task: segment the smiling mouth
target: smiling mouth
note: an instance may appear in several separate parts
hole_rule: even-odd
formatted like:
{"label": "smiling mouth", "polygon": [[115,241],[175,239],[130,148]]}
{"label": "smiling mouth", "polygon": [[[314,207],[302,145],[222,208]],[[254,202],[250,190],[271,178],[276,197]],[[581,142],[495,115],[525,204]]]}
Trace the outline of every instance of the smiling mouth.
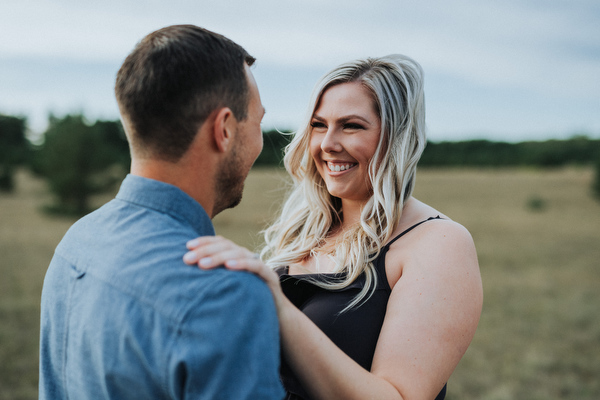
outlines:
{"label": "smiling mouth", "polygon": [[326,162],[328,169],[332,172],[339,172],[348,170],[356,166],[358,164],[356,163],[338,163]]}

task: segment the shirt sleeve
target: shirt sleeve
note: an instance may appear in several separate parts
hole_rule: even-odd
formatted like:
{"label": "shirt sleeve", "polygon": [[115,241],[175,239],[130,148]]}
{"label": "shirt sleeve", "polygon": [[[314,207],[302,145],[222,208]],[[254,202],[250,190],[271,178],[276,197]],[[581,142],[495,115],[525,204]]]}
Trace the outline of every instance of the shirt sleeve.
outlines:
{"label": "shirt sleeve", "polygon": [[223,271],[218,280],[210,288],[199,295],[199,300],[190,310],[176,336],[169,363],[170,392],[178,399],[283,399],[284,393],[279,376],[280,355],[279,328],[273,298],[266,284],[256,276],[245,272],[233,271]]}

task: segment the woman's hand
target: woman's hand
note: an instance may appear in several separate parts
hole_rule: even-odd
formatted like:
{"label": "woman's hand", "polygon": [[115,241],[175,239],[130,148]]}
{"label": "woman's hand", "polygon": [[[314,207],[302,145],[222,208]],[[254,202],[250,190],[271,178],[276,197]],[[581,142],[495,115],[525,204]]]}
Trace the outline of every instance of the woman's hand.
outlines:
{"label": "woman's hand", "polygon": [[254,253],[243,247],[239,246],[231,241],[220,236],[204,236],[189,241],[186,245],[190,251],[183,256],[184,263],[191,265],[197,264],[202,269],[210,269],[223,266],[231,270],[243,270],[254,273],[265,281],[273,294],[278,308],[285,297],[281,290],[279,279],[278,275],[270,268],[263,263],[258,254]]}

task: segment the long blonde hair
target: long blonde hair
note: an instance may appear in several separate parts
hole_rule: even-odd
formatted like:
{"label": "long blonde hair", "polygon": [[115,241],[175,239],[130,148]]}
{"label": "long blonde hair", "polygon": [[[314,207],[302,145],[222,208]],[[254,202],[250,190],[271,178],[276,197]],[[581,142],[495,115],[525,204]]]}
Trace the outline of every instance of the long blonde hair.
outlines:
{"label": "long blonde hair", "polygon": [[377,280],[373,262],[399,222],[405,201],[411,196],[415,182],[416,167],[426,143],[425,111],[422,67],[407,56],[389,55],[384,57],[358,60],[344,64],[327,73],[317,84],[313,92],[303,127],[295,133],[285,152],[284,164],[293,181],[293,186],[282,208],[280,216],[264,233],[266,245],[260,254],[272,268],[300,262],[315,253],[333,227],[342,221],[341,200],[329,194],[308,150],[311,132],[310,122],[324,92],[335,85],[351,82],[359,82],[371,92],[381,121],[381,133],[377,148],[369,166],[369,176],[372,187],[372,195],[362,209],[360,223],[345,232],[336,243],[334,253],[337,272],[343,272],[343,279],[314,283],[329,289],[340,289],[346,287],[365,272],[366,285],[343,311],[350,309],[368,298],[376,288]]}

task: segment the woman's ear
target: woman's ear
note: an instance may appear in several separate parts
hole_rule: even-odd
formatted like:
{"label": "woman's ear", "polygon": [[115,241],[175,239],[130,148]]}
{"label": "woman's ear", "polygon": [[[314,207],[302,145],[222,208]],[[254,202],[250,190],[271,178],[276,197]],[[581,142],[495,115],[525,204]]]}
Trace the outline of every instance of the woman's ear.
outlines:
{"label": "woman's ear", "polygon": [[223,107],[216,112],[212,132],[215,144],[219,152],[226,152],[233,142],[233,138],[237,124],[237,121],[231,109],[227,107]]}

